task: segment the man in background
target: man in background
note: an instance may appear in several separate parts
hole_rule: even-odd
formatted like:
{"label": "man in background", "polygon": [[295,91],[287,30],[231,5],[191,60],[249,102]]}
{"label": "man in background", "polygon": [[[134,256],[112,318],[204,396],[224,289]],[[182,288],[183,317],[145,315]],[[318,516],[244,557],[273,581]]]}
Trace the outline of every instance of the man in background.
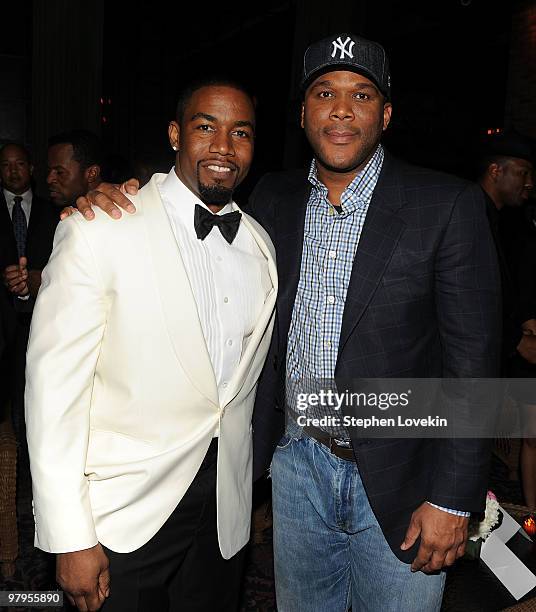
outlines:
{"label": "man in background", "polygon": [[[499,261],[501,276],[503,303],[503,373],[508,374],[510,358],[517,353],[529,362],[536,362],[536,339],[523,334],[523,328],[532,329],[536,334],[535,315],[536,305],[530,305],[531,298],[524,289],[535,282],[523,264],[526,259],[526,248],[536,240],[535,228],[526,216],[526,204],[533,186],[533,168],[531,158],[531,149],[526,139],[512,132],[493,137],[480,156],[478,172],[478,181],[484,193],[487,214]],[[521,293],[527,297],[520,302]]]}
{"label": "man in background", "polygon": [[47,183],[51,200],[59,207],[74,206],[78,197],[96,188],[101,183],[101,171],[103,154],[101,142],[94,133],[84,130],[74,130],[50,137],[48,145],[48,166]]}
{"label": "man in background", "polygon": [[0,374],[2,381],[2,409],[10,400],[12,417],[21,455],[25,456],[26,439],[24,429],[24,383],[25,355],[33,307],[41,281],[41,271],[47,263],[52,247],[54,232],[59,219],[59,213],[49,202],[35,195],[32,188],[32,176],[33,168],[28,150],[21,144],[11,143],[3,146],[0,152],[0,264],[3,281],[2,293],[4,340],[6,346],[0,364]]}
{"label": "man in background", "polygon": [[529,198],[534,186],[533,150],[529,139],[514,132],[508,132],[491,138],[480,158],[478,181],[485,195],[488,217],[499,260],[501,276],[503,309],[502,356],[502,375],[516,380],[510,383],[510,394],[518,403],[523,431],[523,438],[520,455],[521,476],[525,501],[529,507],[536,507],[536,396],[534,383],[536,376],[536,229],[528,205]]}

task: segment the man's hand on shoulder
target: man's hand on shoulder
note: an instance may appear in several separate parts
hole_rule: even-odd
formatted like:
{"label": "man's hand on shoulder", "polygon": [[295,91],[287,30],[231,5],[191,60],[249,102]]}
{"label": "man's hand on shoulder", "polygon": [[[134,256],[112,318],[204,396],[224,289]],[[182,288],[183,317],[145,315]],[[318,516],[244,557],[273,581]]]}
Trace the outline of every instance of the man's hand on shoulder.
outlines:
{"label": "man's hand on shoulder", "polygon": [[469,518],[452,514],[434,507],[425,502],[414,511],[404,541],[401,546],[402,551],[410,548],[420,536],[421,540],[419,550],[411,566],[412,571],[422,571],[426,573],[432,573],[452,564],[464,554],[466,541]]}
{"label": "man's hand on shoulder", "polygon": [[78,610],[98,611],[110,593],[109,561],[101,545],[98,544],[92,548],[78,551],[58,554],[56,564],[56,580],[67,596],[72,605],[76,606]]}
{"label": "man's hand on shoulder", "polygon": [[77,198],[77,208],[71,207],[67,207],[62,210],[60,214],[60,219],[64,219],[78,210],[88,220],[94,219],[95,215],[92,209],[92,205],[101,209],[114,219],[118,219],[122,216],[121,209],[131,213],[135,212],[135,207],[126,195],[137,195],[139,188],[139,181],[133,177],[121,185],[116,185],[104,182],[99,184],[98,189],[90,191],[84,196]]}

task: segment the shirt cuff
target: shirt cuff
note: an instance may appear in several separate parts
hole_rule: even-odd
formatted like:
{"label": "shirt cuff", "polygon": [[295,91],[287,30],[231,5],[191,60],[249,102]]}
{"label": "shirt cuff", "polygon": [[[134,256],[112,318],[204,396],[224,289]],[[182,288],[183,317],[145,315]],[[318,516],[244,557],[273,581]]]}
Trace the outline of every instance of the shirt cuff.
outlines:
{"label": "shirt cuff", "polygon": [[26,301],[30,298],[30,294],[29,293],[23,296],[16,296],[17,298],[18,299],[22,301]]}
{"label": "shirt cuff", "polygon": [[470,517],[471,512],[461,511],[444,507],[434,504],[430,502],[426,502],[433,507],[446,512],[457,516],[466,517]]}

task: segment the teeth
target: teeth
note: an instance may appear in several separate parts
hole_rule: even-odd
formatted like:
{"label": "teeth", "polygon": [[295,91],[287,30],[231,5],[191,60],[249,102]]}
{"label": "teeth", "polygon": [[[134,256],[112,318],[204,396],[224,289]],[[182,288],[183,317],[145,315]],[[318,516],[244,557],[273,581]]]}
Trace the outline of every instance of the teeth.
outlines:
{"label": "teeth", "polygon": [[213,171],[223,173],[229,172],[232,170],[228,167],[224,167],[216,165],[209,165],[208,168]]}

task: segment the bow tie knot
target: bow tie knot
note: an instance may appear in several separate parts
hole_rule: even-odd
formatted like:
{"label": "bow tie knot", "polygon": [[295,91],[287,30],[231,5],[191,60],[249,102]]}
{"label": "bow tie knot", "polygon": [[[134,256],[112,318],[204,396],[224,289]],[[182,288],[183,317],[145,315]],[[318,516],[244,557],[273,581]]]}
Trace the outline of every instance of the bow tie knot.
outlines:
{"label": "bow tie knot", "polygon": [[221,215],[212,214],[209,210],[197,204],[195,205],[194,226],[198,239],[204,240],[216,224],[225,240],[231,245],[238,231],[241,218],[241,212],[235,211]]}

